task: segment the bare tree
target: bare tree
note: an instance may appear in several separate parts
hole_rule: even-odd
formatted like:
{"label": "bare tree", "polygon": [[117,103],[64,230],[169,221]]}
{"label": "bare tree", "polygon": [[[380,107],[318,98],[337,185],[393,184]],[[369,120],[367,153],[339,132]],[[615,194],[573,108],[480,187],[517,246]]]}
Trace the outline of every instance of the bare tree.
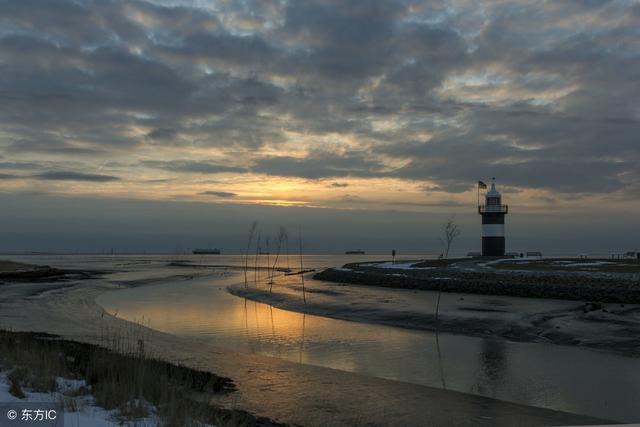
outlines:
{"label": "bare tree", "polygon": [[443,226],[443,236],[442,240],[445,247],[444,259],[448,258],[449,253],[454,239],[460,235],[461,231],[459,227],[453,220],[453,218],[449,218]]}
{"label": "bare tree", "polygon": [[[461,231],[459,227],[453,220],[453,218],[449,218],[443,226],[443,237],[440,239],[445,247],[444,258],[447,259],[449,254],[450,249],[455,238],[461,234]],[[437,300],[435,314],[436,330],[436,334],[438,329],[438,322],[439,308],[442,290],[441,289],[441,283],[439,283]]]}

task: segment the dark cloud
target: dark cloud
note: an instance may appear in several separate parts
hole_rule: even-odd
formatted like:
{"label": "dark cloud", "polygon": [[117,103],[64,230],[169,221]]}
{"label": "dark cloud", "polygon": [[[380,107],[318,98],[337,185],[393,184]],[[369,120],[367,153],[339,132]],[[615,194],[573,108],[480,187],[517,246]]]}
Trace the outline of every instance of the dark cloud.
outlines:
{"label": "dark cloud", "polygon": [[[501,182],[521,187],[543,188],[565,192],[609,192],[626,188],[625,176],[637,169],[637,154],[634,149],[633,134],[640,130],[640,123],[615,124],[578,120],[535,111],[514,110],[500,111],[475,111],[467,129],[461,133],[444,133],[426,142],[409,142],[380,148],[381,152],[394,157],[407,159],[409,163],[393,172],[398,176],[418,180],[432,180],[437,182],[442,190],[456,192],[468,190],[477,179],[489,176],[498,176]],[[615,152],[611,150],[612,145],[616,146]],[[611,132],[616,135],[610,140]],[[603,141],[609,140],[608,146]]]}
{"label": "dark cloud", "polygon": [[5,0],[0,3],[0,22],[5,29],[20,33],[36,33],[43,34],[61,44],[71,44],[76,45],[83,43],[95,45],[111,40],[116,36],[131,40],[142,37],[142,30],[123,15],[124,10],[115,2],[105,3],[97,1],[78,2],[63,0],[52,0],[45,3],[38,0]]}
{"label": "dark cloud", "polygon": [[302,41],[305,49],[301,49],[295,56],[295,63],[291,64],[301,72],[309,73],[339,84],[340,82],[362,83],[362,79],[379,74],[392,58],[394,33],[398,19],[407,9],[402,3],[393,1],[372,1],[366,0],[357,2],[313,1],[291,2],[287,4],[285,24],[283,30],[287,37]]}
{"label": "dark cloud", "polygon": [[363,207],[372,206],[380,206],[397,208],[408,207],[434,207],[455,208],[468,206],[468,203],[463,203],[453,200],[446,200],[434,202],[426,201],[422,202],[400,201],[385,201],[381,202],[380,200],[363,198],[357,195],[347,194],[331,201],[339,206],[341,205],[350,206],[359,205]]}
{"label": "dark cloud", "polygon": [[158,128],[153,130],[145,135],[149,138],[156,140],[171,140],[175,138],[177,134],[177,130],[169,128]]}
{"label": "dark cloud", "polygon": [[12,142],[6,149],[8,153],[39,153],[59,155],[94,156],[106,153],[106,151],[98,147],[84,146],[75,145],[66,141],[61,140],[57,138],[47,138],[43,134],[43,139],[35,140],[23,139]]}
{"label": "dark cloud", "polygon": [[201,32],[188,35],[179,46],[163,46],[161,52],[168,55],[174,55],[180,58],[192,60],[197,59],[211,63],[217,63],[235,65],[252,68],[268,65],[279,55],[278,51],[267,43],[261,36],[238,36],[224,32],[208,33]]}
{"label": "dark cloud", "polygon": [[239,173],[246,172],[246,168],[232,166],[228,166],[215,163],[196,161],[183,160],[161,161],[146,160],[139,163],[146,167],[160,169],[175,172],[198,173],[210,173],[208,174],[231,172]]}
{"label": "dark cloud", "polygon": [[223,198],[232,198],[238,195],[236,193],[220,191],[205,191],[198,194],[203,195],[208,195]]}
{"label": "dark cloud", "polygon": [[34,162],[23,162],[25,161],[9,162],[4,161],[0,163],[0,169],[21,170],[38,169],[42,167],[42,165],[38,163]]}
{"label": "dark cloud", "polygon": [[345,182],[334,182],[329,185],[329,187],[336,188],[345,188],[349,186],[349,184]]}
{"label": "dark cloud", "polygon": [[74,181],[93,182],[97,183],[102,182],[120,181],[120,178],[115,176],[107,175],[85,173],[70,171],[49,171],[34,175],[31,177],[39,180],[56,181]]}

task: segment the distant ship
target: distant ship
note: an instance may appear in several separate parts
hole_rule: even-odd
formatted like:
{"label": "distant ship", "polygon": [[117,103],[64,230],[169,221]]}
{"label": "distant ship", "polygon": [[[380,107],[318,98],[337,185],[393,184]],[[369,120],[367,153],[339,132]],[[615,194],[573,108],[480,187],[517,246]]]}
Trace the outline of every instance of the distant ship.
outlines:
{"label": "distant ship", "polygon": [[365,251],[359,250],[352,250],[350,251],[346,251],[345,254],[352,255],[356,255],[354,254],[360,255],[364,255],[365,253]]}
{"label": "distant ship", "polygon": [[195,249],[191,252],[194,254],[215,254],[217,255],[221,253],[222,252],[218,249],[216,248],[214,249]]}

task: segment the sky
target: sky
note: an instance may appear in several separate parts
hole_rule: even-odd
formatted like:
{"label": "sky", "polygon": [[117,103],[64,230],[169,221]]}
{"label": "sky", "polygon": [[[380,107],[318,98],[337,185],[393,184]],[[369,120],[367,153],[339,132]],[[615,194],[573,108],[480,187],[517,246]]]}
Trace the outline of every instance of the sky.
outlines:
{"label": "sky", "polygon": [[305,233],[308,251],[335,252],[357,248],[375,251],[440,252],[438,238],[443,223],[453,217],[463,231],[453,251],[479,250],[480,221],[477,212],[477,180],[495,180],[511,212],[507,217],[507,250],[597,253],[632,250],[640,245],[640,7],[639,1],[571,0],[555,1],[279,0],[101,0],[0,0],[0,250],[102,251],[114,247],[124,251],[175,251],[208,244],[239,252],[251,221],[258,220],[265,234],[275,234],[279,225]]}

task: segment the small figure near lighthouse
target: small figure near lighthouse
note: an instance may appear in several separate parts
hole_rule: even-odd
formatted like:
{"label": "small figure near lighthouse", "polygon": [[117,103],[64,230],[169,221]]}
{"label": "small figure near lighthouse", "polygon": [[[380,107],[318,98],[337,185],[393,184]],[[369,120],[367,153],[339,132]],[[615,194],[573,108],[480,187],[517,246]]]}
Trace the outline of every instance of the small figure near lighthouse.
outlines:
{"label": "small figure near lighthouse", "polygon": [[[505,255],[505,245],[504,222],[505,215],[508,213],[508,206],[501,203],[501,194],[495,189],[495,178],[493,178],[490,191],[486,192],[484,205],[478,205],[478,212],[482,218],[482,256],[486,256],[497,257]],[[486,188],[486,186],[482,181],[478,181],[478,189],[482,188]]]}

